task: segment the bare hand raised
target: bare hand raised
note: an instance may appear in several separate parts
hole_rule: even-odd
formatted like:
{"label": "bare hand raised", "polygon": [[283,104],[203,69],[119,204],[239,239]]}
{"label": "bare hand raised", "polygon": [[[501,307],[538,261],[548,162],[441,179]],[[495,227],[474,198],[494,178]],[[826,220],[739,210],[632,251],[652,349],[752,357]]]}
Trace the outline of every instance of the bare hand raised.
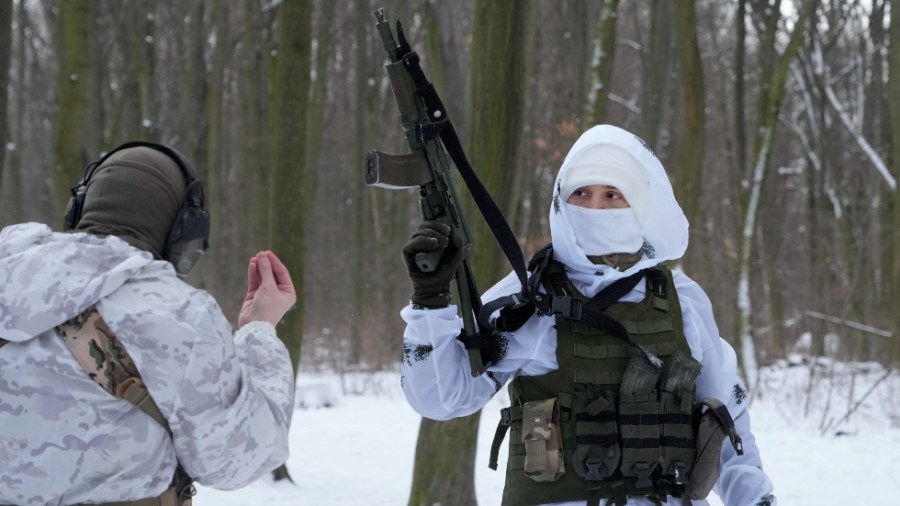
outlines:
{"label": "bare hand raised", "polygon": [[252,321],[266,321],[274,325],[279,322],[288,309],[292,307],[296,301],[296,294],[288,269],[272,251],[262,251],[250,259],[248,267],[248,290],[241,309],[238,320],[238,328]]}

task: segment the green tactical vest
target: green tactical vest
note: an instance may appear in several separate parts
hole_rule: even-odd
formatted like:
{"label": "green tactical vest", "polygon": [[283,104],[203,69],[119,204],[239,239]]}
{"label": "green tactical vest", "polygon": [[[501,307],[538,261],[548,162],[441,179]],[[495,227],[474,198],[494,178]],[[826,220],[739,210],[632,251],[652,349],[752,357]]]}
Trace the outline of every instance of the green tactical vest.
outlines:
{"label": "green tactical vest", "polygon": [[[682,314],[669,269],[660,266],[646,272],[647,295],[641,303],[615,302],[604,311],[625,327],[630,338],[663,363],[655,367],[637,347],[576,319],[556,316],[558,370],[541,376],[518,376],[509,386],[510,443],[503,506],[519,506],[583,500],[596,504],[602,498],[613,498],[616,504],[624,504],[628,495],[663,499],[669,495],[680,497],[696,453],[692,420],[696,379],[701,365],[691,357],[683,329]],[[544,272],[541,280],[549,294],[571,296],[583,303],[588,300],[568,280],[561,265],[553,261]]]}

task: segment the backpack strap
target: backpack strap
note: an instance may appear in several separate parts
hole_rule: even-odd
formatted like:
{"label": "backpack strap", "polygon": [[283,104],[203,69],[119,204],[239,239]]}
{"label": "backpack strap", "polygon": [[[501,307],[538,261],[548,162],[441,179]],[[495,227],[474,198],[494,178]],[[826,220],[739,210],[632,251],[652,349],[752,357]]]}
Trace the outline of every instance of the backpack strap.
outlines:
{"label": "backpack strap", "polygon": [[[171,439],[173,435],[170,427],[143,381],[132,359],[118,339],[100,315],[95,306],[91,306],[79,315],[59,325],[56,329],[76,360],[92,380],[113,396],[126,401],[137,407],[163,427]],[[192,496],[196,493],[192,479],[178,462],[170,487],[160,497],[127,502],[111,503],[117,506],[190,506]]]}

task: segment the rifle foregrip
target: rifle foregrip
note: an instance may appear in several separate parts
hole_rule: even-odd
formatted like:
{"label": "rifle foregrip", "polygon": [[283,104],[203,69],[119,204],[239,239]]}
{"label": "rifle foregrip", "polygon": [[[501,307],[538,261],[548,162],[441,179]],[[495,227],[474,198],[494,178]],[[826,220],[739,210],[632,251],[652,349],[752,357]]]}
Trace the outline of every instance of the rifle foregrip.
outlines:
{"label": "rifle foregrip", "polygon": [[437,268],[443,252],[443,250],[439,251],[429,252],[420,252],[415,255],[415,262],[418,268],[423,272],[434,272]]}

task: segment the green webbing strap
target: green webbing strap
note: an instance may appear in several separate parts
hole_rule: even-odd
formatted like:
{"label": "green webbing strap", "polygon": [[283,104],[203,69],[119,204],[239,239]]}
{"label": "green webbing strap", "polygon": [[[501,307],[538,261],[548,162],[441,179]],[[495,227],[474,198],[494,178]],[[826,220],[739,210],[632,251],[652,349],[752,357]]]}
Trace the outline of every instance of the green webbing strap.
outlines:
{"label": "green webbing strap", "polygon": [[127,401],[136,406],[158,423],[165,429],[171,439],[173,435],[167,420],[162,414],[158,406],[152,398],[143,382],[131,382],[121,395],[122,399]]}

